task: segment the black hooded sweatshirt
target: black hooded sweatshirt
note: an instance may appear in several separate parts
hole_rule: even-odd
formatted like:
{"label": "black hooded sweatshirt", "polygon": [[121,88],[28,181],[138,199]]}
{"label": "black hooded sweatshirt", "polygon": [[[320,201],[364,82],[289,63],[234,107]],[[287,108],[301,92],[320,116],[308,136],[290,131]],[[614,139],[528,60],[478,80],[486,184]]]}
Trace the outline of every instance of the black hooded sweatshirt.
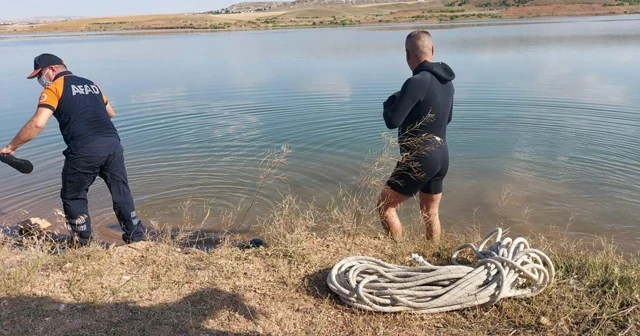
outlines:
{"label": "black hooded sweatshirt", "polygon": [[[400,91],[389,97],[383,104],[383,115],[386,126],[390,129],[398,128],[398,134],[401,153],[404,154],[412,150],[405,145],[411,138],[419,138],[428,135],[440,137],[446,149],[446,128],[452,118],[453,97],[455,92],[452,80],[456,77],[453,71],[446,63],[423,61],[413,71],[413,76],[405,81]],[[430,113],[433,117],[427,117]]]}

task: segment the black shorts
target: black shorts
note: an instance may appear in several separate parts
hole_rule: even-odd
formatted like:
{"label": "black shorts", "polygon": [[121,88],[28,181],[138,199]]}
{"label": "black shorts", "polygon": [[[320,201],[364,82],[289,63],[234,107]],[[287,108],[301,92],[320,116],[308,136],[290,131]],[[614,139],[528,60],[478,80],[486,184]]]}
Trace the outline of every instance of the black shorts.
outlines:
{"label": "black shorts", "polygon": [[443,181],[448,171],[449,162],[447,149],[430,152],[429,156],[413,160],[404,160],[398,161],[394,170],[387,183],[391,189],[405,196],[412,197],[419,192],[434,195],[442,193],[443,189]]}

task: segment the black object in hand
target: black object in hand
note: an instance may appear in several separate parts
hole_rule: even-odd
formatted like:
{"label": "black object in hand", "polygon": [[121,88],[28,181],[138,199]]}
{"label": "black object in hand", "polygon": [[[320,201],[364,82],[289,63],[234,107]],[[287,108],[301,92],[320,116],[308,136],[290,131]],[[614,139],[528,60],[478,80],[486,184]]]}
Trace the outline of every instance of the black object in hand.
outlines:
{"label": "black object in hand", "polygon": [[0,154],[0,161],[5,163],[15,169],[24,174],[30,174],[33,170],[33,166],[31,162],[27,160],[23,159],[19,159],[11,155],[7,154]]}

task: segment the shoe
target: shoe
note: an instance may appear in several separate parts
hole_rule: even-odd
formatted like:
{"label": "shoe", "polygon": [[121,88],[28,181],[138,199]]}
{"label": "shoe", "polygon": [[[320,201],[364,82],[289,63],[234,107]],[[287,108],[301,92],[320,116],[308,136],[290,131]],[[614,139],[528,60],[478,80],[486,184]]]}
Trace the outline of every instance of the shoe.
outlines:
{"label": "shoe", "polygon": [[138,242],[144,241],[148,240],[144,236],[138,239],[132,240],[129,235],[123,233],[122,236],[122,240],[127,244],[137,243]]}
{"label": "shoe", "polygon": [[266,245],[266,244],[263,239],[259,238],[254,238],[247,242],[238,242],[231,245],[242,250],[246,250],[248,249],[261,247]]}

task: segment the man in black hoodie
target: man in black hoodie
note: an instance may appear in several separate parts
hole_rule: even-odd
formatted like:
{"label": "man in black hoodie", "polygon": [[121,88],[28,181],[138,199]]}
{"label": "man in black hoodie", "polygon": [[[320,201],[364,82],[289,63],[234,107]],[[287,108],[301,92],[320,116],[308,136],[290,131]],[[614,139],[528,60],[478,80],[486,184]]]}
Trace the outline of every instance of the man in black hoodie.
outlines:
{"label": "man in black hoodie", "polygon": [[407,63],[414,75],[405,81],[400,91],[389,97],[383,104],[383,115],[386,125],[390,129],[398,128],[398,136],[401,158],[380,196],[377,208],[386,233],[399,238],[402,234],[402,226],[395,210],[402,203],[420,192],[420,210],[426,226],[426,236],[428,240],[438,240],[440,235],[439,206],[442,194],[443,180],[448,170],[449,158],[446,140],[446,128],[452,117],[452,110],[454,91],[452,81],[455,77],[453,70],[446,64],[439,62],[433,63],[434,46],[430,33],[426,31],[414,31],[407,36],[405,44]]}

